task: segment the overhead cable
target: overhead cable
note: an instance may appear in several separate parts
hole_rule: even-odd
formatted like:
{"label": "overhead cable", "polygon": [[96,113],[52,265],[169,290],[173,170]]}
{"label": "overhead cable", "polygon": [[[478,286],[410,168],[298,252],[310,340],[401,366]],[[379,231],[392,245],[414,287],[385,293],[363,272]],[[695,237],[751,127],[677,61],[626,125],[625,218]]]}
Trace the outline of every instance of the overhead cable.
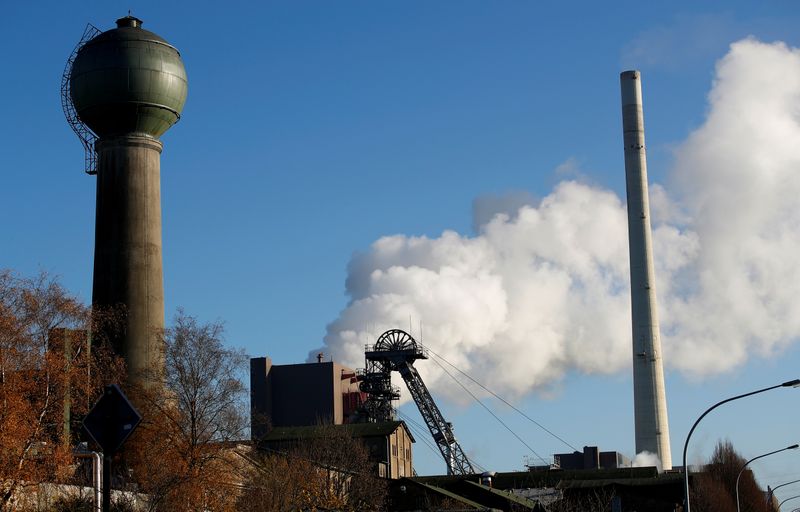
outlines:
{"label": "overhead cable", "polygon": [[428,347],[424,346],[425,349],[432,354],[443,361],[457,371],[484,390],[499,400],[537,426],[545,432],[573,450],[576,451],[580,451],[572,445],[556,434],[551,431],[503,398],[493,391],[488,388],[465,372]]}
{"label": "overhead cable", "polygon": [[496,414],[465,386],[457,379],[443,366],[439,362],[434,359],[433,361],[466,392],[479,404],[485,409],[503,426],[538,458],[542,460],[545,460],[529,445],[501,419]]}

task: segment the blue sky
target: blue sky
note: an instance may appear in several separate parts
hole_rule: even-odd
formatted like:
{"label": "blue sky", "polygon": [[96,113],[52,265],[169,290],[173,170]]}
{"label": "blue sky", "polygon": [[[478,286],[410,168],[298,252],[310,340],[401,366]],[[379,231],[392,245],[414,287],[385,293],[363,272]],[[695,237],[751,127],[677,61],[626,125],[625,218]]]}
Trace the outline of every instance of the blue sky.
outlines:
{"label": "blue sky", "polygon": [[[449,229],[469,240],[476,236],[472,203],[524,195],[535,204],[568,179],[624,198],[618,72],[636,67],[643,75],[650,181],[685,190],[688,172],[673,171],[684,160],[699,161],[687,139],[706,122],[716,62],[728,54],[730,44],[745,37],[797,46],[800,9],[795,2],[673,2],[655,6],[637,2],[598,3],[488,2],[311,2],[218,3],[92,2],[71,5],[61,2],[13,3],[5,7],[6,72],[0,90],[6,99],[2,138],[0,204],[6,220],[0,246],[0,265],[28,275],[43,270],[59,275],[67,288],[90,301],[94,219],[94,178],[82,174],[83,150],[60,112],[59,83],[66,59],[88,21],[104,31],[129,10],[182,51],[189,78],[189,95],[182,120],[163,137],[162,180],[165,282],[168,319],[179,305],[202,320],[224,320],[229,343],[281,363],[299,362],[323,344],[327,329],[349,305],[344,283],[353,254],[371,254],[373,242],[389,234],[438,240]],[[560,374],[527,386],[497,383],[526,412],[575,446],[592,445],[633,455],[632,397],[629,367],[601,369],[566,364]],[[797,337],[791,331],[767,349],[745,348],[740,360],[706,373],[686,363],[666,364],[673,461],[678,464],[684,436],[703,408],[724,397],[800,376]],[[781,390],[734,405],[703,421],[690,449],[690,462],[708,455],[717,439],[728,437],[748,458],[797,442],[798,391]],[[520,468],[527,450],[479,407],[459,402],[443,383],[441,405],[465,448],[482,466],[500,470]],[[548,456],[568,448],[492,401],[487,401],[539,454]],[[755,464],[757,475],[766,486],[800,478],[797,454],[782,454]],[[421,474],[444,471],[439,459],[419,442],[414,453]],[[471,361],[475,379],[492,384],[503,366],[484,367]],[[537,361],[538,347],[517,356]],[[401,409],[414,418],[413,405]]]}

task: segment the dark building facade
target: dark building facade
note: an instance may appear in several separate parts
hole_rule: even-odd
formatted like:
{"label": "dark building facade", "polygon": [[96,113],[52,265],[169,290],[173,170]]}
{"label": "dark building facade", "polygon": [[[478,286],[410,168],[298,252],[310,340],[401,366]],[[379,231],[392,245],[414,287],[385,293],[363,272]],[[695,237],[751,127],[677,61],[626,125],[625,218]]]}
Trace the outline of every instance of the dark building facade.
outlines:
{"label": "dark building facade", "polygon": [[264,436],[271,428],[282,427],[311,426],[322,424],[340,425],[350,421],[365,397],[360,391],[355,371],[332,361],[324,362],[283,365],[273,365],[269,357],[260,357],[250,359],[251,409],[251,436],[255,441]]}
{"label": "dark building facade", "polygon": [[572,453],[558,454],[554,454],[554,462],[556,467],[567,470],[598,469],[613,469],[625,467],[629,467],[631,463],[629,459],[620,453],[615,451],[608,451],[602,452],[595,446],[584,446],[583,452],[576,451]]}

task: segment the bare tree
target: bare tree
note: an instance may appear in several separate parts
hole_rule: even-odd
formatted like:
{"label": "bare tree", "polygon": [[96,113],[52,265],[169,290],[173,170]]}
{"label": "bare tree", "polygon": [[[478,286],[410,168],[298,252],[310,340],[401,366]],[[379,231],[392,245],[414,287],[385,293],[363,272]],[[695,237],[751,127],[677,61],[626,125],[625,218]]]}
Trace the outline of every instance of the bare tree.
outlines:
{"label": "bare tree", "polygon": [[315,485],[312,477],[315,473],[315,465],[310,461],[299,457],[292,453],[279,453],[267,452],[258,454],[247,456],[251,471],[250,477],[246,480],[240,497],[239,508],[242,512],[287,512],[297,510],[300,504],[308,501],[315,493]]}
{"label": "bare tree", "polygon": [[310,438],[302,441],[296,449],[296,454],[303,458],[313,461],[318,467],[317,474],[322,480],[322,499],[333,504],[338,504],[342,510],[365,511],[380,510],[386,497],[387,489],[385,481],[378,477],[377,462],[371,460],[367,447],[361,440],[353,437],[346,425],[326,425],[317,425],[316,431]]}
{"label": "bare tree", "polygon": [[385,480],[378,477],[377,464],[371,460],[366,446],[358,439],[353,437],[344,425],[320,425],[311,433],[284,451],[266,451],[251,457],[250,461],[254,470],[240,501],[240,510],[253,511],[328,510],[353,511],[376,511],[384,509],[388,490]]}
{"label": "bare tree", "polygon": [[241,379],[248,359],[243,351],[224,346],[222,323],[199,324],[196,319],[179,310],[172,327],[163,332],[165,371],[162,376],[154,372],[149,379],[158,384],[135,390],[134,400],[142,410],[144,420],[131,439],[131,447],[126,454],[126,462],[141,490],[151,496],[151,510],[189,511],[193,510],[212,511],[235,510],[236,479],[232,467],[234,444],[245,436],[247,424],[246,389]]}

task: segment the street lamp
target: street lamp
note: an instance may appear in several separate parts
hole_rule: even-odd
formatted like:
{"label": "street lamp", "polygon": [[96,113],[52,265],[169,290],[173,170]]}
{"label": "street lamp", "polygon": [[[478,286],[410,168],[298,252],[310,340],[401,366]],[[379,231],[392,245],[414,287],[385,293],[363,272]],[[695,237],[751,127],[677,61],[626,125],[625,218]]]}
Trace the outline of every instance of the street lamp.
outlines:
{"label": "street lamp", "polygon": [[759,459],[778,453],[788,450],[797,449],[800,445],[795,444],[784,448],[764,454],[760,455],[749,460],[743,465],[739,472],[737,476],[735,488],[736,501],[737,507],[737,512],[740,512],[739,485],[740,478],[746,467],[752,462]]}
{"label": "street lamp", "polygon": [[781,508],[784,503],[788,501],[793,499],[800,498],[800,495],[795,495],[797,496],[794,496],[787,498],[779,503],[778,507],[778,511],[780,511]]}
{"label": "street lamp", "polygon": [[769,490],[767,498],[767,503],[770,503],[771,499],[774,494],[775,490],[781,487],[792,484],[800,482],[800,479],[792,481],[788,482],[787,482],[771,488],[769,488]]}
{"label": "street lamp", "polygon": [[738,399],[747,397],[781,387],[796,387],[800,386],[800,379],[784,382],[784,383],[743,394],[732,397],[719,402],[706,410],[695,422],[689,432],[685,441],[683,452],[684,482],[684,487],[686,510],[685,512],[690,512],[689,485],[688,472],[688,466],[686,460],[688,444],[692,434],[701,420],[709,413],[716,408],[724,404]]}

